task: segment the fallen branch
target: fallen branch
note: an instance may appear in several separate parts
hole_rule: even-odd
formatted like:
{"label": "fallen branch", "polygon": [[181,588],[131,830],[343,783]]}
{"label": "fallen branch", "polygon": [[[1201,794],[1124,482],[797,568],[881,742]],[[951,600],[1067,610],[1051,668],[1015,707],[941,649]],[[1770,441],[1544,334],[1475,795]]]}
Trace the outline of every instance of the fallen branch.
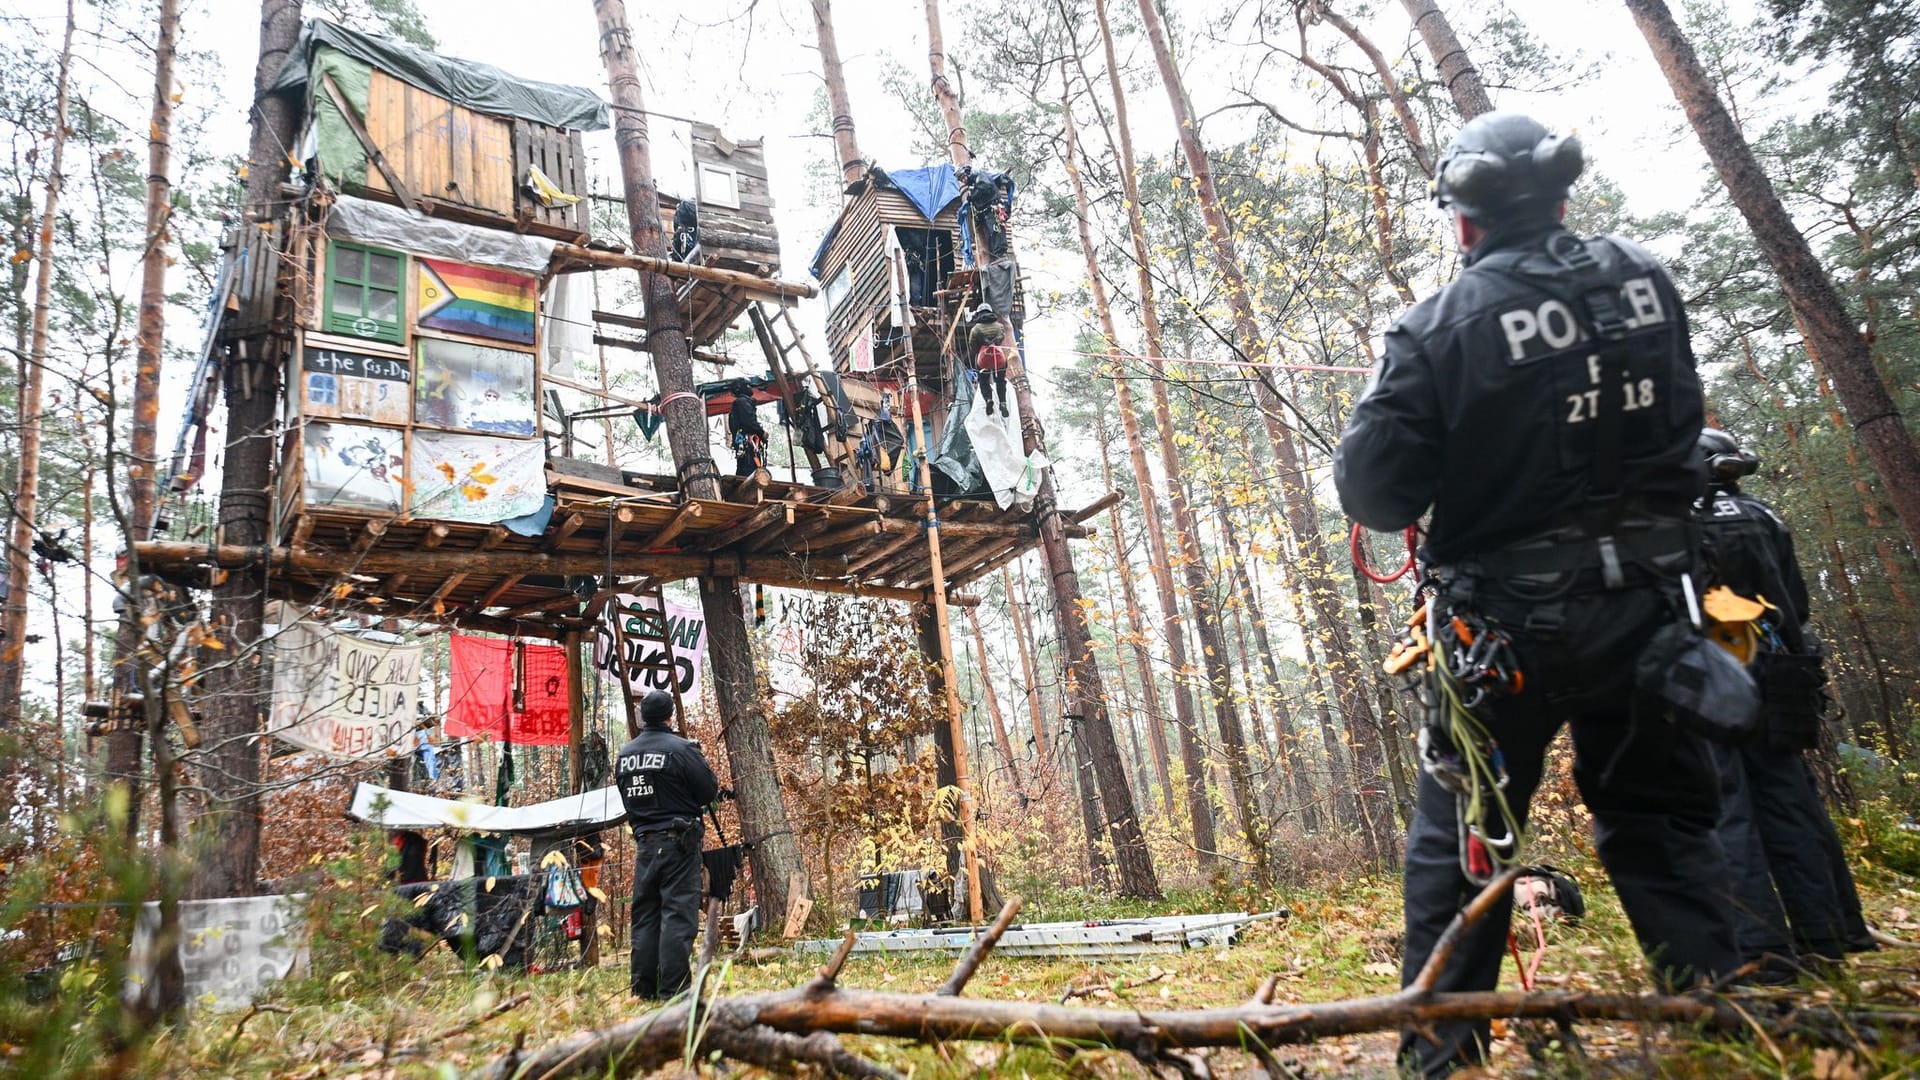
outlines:
{"label": "fallen branch", "polygon": [[[834,1032],[932,1042],[971,1040],[1120,1049],[1151,1066],[1169,1066],[1199,1076],[1207,1063],[1191,1052],[1209,1047],[1253,1052],[1268,1073],[1285,1076],[1284,1066],[1266,1049],[1349,1035],[1458,1021],[1491,1019],[1685,1024],[1725,1032],[1754,1031],[1771,1038],[1795,1035],[1826,1041],[1850,1028],[1876,1038],[1891,1031],[1920,1032],[1920,1011],[1844,1008],[1799,997],[1754,998],[1741,1006],[1708,992],[1671,995],[1548,990],[1433,993],[1432,984],[1465,930],[1492,910],[1515,876],[1511,872],[1495,880],[1455,918],[1410,986],[1390,994],[1336,1002],[1273,1004],[1273,980],[1264,981],[1251,1000],[1236,1006],[1184,1010],[1090,1009],[1044,1003],[971,999],[948,993],[913,994],[840,988],[836,983],[855,940],[850,933],[815,977],[799,988],[714,999],[700,1005],[706,1028],[687,1048],[690,1002],[680,1002],[620,1024],[562,1039],[528,1054],[508,1055],[477,1074],[480,1080],[556,1080],[578,1076],[635,1076],[691,1053],[695,1057],[714,1050],[757,1064],[770,1048],[836,1075],[869,1078],[891,1075],[881,1067],[816,1036]],[[964,958],[947,985],[971,974]],[[983,958],[992,945],[985,935],[975,947]]]}
{"label": "fallen branch", "polygon": [[994,922],[987,931],[975,940],[967,952],[958,960],[950,977],[940,990],[940,995],[955,996],[960,994],[977,969],[1002,937],[1023,905],[1023,899],[1017,894],[1008,899]]}
{"label": "fallen branch", "polygon": [[[1141,979],[1117,982],[1098,982],[1080,986],[1070,986],[1063,991],[1059,1003],[1063,1005],[1076,998],[1087,997],[1104,992],[1119,993],[1164,981],[1171,973],[1167,971],[1161,970]],[[1270,982],[1274,978],[1269,976]]]}

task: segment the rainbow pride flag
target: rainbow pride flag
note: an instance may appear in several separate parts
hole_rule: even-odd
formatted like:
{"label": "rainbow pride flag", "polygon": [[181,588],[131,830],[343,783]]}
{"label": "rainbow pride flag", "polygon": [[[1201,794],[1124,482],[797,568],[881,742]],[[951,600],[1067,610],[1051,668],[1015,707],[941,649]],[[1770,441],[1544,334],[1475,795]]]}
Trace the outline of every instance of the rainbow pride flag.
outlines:
{"label": "rainbow pride flag", "polygon": [[500,340],[529,344],[534,341],[538,283],[535,277],[466,264],[418,258],[418,327]]}

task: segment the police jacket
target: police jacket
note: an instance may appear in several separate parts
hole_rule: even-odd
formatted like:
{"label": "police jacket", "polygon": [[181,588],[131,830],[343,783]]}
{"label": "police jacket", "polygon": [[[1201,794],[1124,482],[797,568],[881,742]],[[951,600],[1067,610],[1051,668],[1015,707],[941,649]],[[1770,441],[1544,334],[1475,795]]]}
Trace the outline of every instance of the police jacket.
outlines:
{"label": "police jacket", "polygon": [[[1444,565],[1574,521],[1595,506],[1636,506],[1682,520],[1705,483],[1695,443],[1702,426],[1703,402],[1680,299],[1662,266],[1639,245],[1613,236],[1580,241],[1559,225],[1545,222],[1491,232],[1469,255],[1457,280],[1411,309],[1388,332],[1372,383],[1351,414],[1335,458],[1335,481],[1343,507],[1353,519],[1375,530],[1401,530],[1433,507],[1426,557]],[[1619,498],[1600,501],[1602,483]]]}
{"label": "police jacket", "polygon": [[718,797],[718,780],[697,745],[663,727],[649,726],[621,749],[615,769],[615,778],[631,828],[637,833],[698,821],[704,807]]}
{"label": "police jacket", "polygon": [[1716,490],[1696,503],[1695,517],[1700,526],[1713,582],[1749,598],[1763,598],[1780,611],[1778,630],[1784,643],[1795,652],[1805,651],[1803,624],[1808,617],[1809,599],[1806,584],[1796,557],[1790,531],[1766,502],[1735,490]]}

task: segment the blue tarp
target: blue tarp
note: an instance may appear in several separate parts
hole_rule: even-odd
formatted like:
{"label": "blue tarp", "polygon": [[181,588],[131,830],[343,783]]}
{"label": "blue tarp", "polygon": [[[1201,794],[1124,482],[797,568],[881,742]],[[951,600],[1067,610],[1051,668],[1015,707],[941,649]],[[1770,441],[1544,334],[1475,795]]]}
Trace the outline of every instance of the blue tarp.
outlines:
{"label": "blue tarp", "polygon": [[[941,164],[916,169],[892,171],[875,170],[873,181],[903,194],[929,223],[962,196],[952,164]],[[838,219],[819,244],[809,265],[810,272],[819,280],[824,259],[842,224]],[[967,265],[971,265],[972,240],[968,215],[962,214],[960,220],[962,251]],[[999,179],[1003,174],[977,170],[974,176],[992,181]],[[1011,209],[1011,181],[1009,177],[1009,209]]]}

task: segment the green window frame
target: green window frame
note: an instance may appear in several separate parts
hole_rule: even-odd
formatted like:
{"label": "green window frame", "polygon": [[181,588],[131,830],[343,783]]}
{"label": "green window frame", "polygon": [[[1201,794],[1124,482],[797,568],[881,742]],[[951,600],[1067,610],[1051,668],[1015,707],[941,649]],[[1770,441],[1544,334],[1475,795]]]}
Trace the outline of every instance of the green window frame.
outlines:
{"label": "green window frame", "polygon": [[322,323],[324,331],[404,345],[406,308],[403,292],[406,257],[401,253],[381,248],[333,240],[328,246],[326,284]]}

